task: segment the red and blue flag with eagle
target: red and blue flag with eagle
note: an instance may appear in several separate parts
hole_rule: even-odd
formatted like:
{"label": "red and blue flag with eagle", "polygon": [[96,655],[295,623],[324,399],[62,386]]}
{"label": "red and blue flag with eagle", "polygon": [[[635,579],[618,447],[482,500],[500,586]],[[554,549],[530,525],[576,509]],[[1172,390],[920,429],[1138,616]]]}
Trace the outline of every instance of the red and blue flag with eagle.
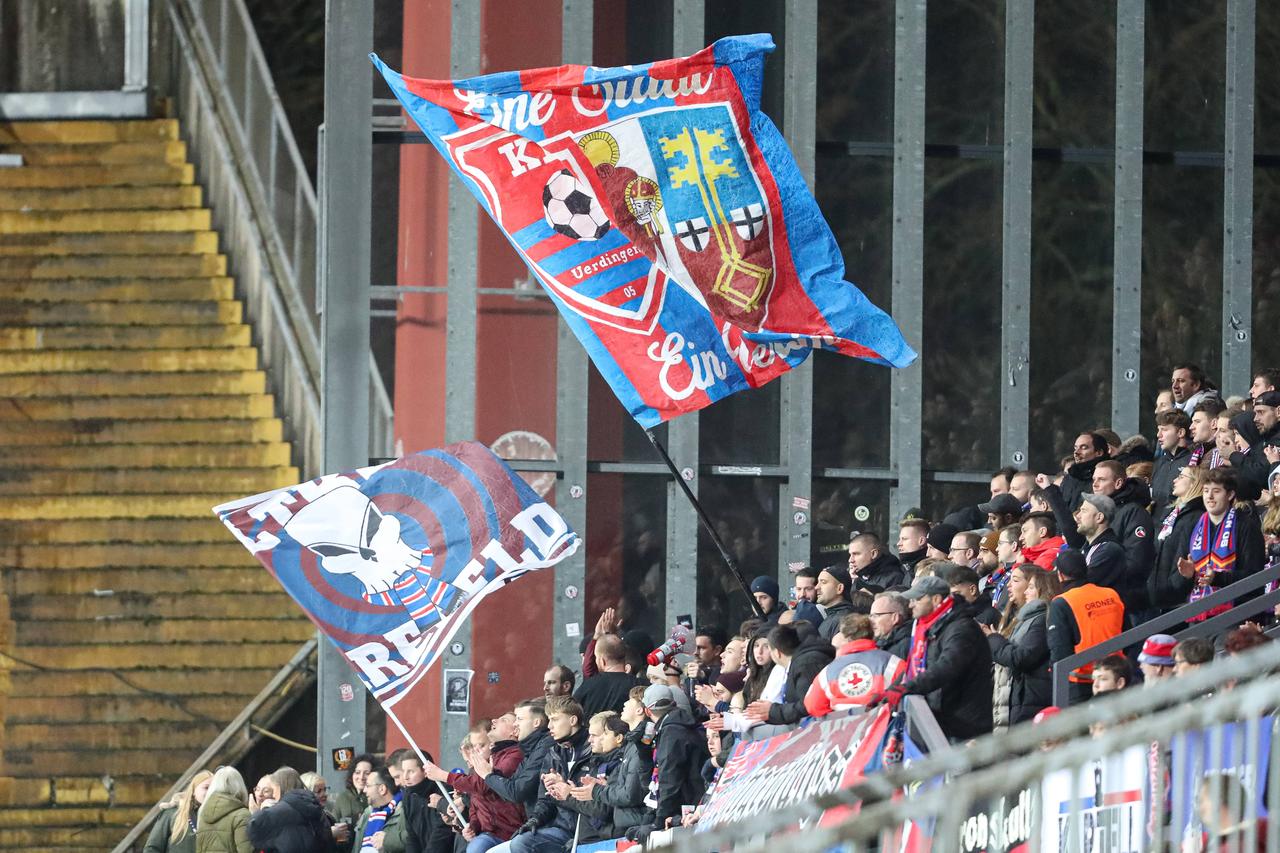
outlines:
{"label": "red and blue flag with eagle", "polygon": [[579,539],[566,522],[493,452],[479,443],[468,442],[409,456],[390,463],[322,477],[298,485],[215,506],[214,513],[276,579],[315,624],[343,652],[366,687],[384,707],[391,708],[433,665],[469,614],[485,596],[528,572],[554,565],[577,550]]}
{"label": "red and blue flag with eagle", "polygon": [[401,104],[501,228],[581,340],[598,369],[633,417],[645,428],[773,379],[801,362],[817,347],[901,368],[917,357],[893,321],[844,278],[842,255],[780,132],[759,108],[764,56],[775,47],[767,34],[723,39],[690,57],[612,68],[570,66],[501,73],[453,81],[406,78],[371,57]]}

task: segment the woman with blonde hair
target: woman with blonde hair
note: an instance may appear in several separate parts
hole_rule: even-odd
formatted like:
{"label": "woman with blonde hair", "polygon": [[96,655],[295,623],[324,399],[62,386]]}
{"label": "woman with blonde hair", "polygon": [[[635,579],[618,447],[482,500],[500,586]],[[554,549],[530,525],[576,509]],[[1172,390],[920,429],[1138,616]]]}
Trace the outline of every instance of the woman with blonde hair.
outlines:
{"label": "woman with blonde hair", "polygon": [[1012,571],[1007,589],[1010,605],[1017,605],[1016,616],[1007,612],[1000,631],[984,625],[979,626],[987,636],[994,664],[1007,668],[1009,676],[1008,725],[1033,719],[1037,713],[1051,703],[1050,655],[1047,639],[1048,603],[1062,591],[1057,575],[1030,563],[1017,566]]}
{"label": "woman with blonde hair", "polygon": [[1185,553],[1193,531],[1204,510],[1202,497],[1204,483],[1210,469],[1206,466],[1183,467],[1174,480],[1172,486],[1174,502],[1160,523],[1156,535],[1156,557],[1154,567],[1148,578],[1148,591],[1152,606],[1168,611],[1186,602],[1195,581],[1181,577],[1177,569],[1177,559]]}
{"label": "woman with blonde hair", "polygon": [[144,853],[196,853],[196,812],[205,800],[213,775],[210,771],[202,770],[195,774],[175,800],[162,804],[163,810],[153,826],[144,848]]}
{"label": "woman with blonde hair", "polygon": [[196,837],[196,853],[254,853],[247,833],[250,816],[248,806],[248,792],[243,778],[236,768],[225,766],[219,768],[213,775],[205,800],[198,810]]}

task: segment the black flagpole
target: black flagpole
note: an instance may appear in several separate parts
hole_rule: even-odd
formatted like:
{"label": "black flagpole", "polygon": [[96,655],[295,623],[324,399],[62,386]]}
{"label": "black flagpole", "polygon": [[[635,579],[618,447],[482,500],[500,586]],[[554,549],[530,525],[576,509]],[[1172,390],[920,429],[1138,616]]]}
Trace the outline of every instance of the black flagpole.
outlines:
{"label": "black flagpole", "polygon": [[694,509],[703,528],[711,538],[726,566],[742,587],[754,612],[762,619],[767,618],[761,606],[754,596],[747,581],[714,528],[704,509],[682,476],[666,450],[651,430],[646,429],[645,433],[671,472],[675,480]]}

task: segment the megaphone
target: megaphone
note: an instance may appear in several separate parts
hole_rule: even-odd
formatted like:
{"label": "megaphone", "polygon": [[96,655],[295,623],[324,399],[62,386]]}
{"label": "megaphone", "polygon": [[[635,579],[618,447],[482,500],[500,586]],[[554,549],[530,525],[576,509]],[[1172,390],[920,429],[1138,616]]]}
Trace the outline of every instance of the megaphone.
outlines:
{"label": "megaphone", "polygon": [[677,624],[671,630],[669,637],[666,641],[647,656],[647,664],[652,665],[661,665],[673,659],[675,655],[681,652],[689,645],[693,635],[689,628],[682,624]]}

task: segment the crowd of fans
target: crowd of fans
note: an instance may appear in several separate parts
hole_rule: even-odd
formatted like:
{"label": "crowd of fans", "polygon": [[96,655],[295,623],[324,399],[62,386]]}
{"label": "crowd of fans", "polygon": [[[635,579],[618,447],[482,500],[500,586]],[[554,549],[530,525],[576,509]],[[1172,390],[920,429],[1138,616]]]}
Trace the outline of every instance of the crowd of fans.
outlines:
{"label": "crowd of fans", "polygon": [[[323,778],[281,767],[250,791],[234,767],[197,775],[156,824],[147,851],[276,851],[538,853],[695,822],[698,802],[737,744],[772,737],[816,717],[923,696],[946,737],[956,742],[1052,714],[1052,665],[1280,561],[1280,370],[1259,370],[1246,397],[1224,399],[1196,365],[1179,365],[1156,404],[1156,443],[1098,428],[1081,433],[1057,474],[1005,469],[992,476],[990,500],[931,522],[912,512],[899,523],[895,555],[875,533],[854,532],[843,563],[798,571],[786,600],[775,578],[759,576],[749,585],[762,613],[730,634],[720,627],[698,626],[691,643],[657,644],[646,631],[620,625],[613,609],[601,614],[576,669],[556,663],[543,676],[543,696],[521,702],[497,718],[477,720],[458,749],[462,765],[453,770],[408,750],[354,760],[343,792],[328,798]],[[1130,650],[1076,667],[1069,674],[1071,703],[1180,674],[1265,641],[1266,618],[1236,626],[1218,639],[1154,634]],[[1195,623],[1232,607],[1228,602],[1188,618]]]}

